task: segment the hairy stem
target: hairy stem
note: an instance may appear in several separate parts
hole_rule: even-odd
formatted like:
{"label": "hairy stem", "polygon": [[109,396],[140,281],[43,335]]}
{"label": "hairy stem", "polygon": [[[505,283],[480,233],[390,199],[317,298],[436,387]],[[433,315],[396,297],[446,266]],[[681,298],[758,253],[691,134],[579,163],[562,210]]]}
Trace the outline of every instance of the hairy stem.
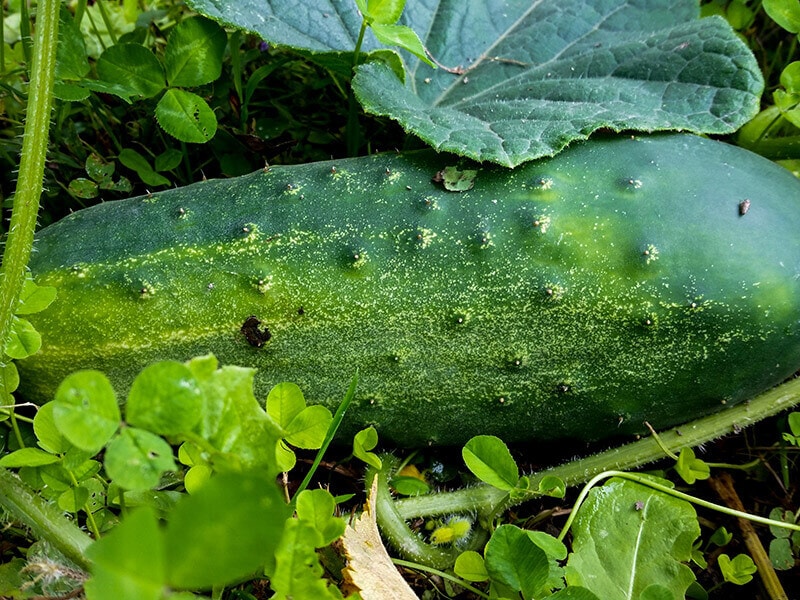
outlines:
{"label": "hairy stem", "polygon": [[382,458],[382,466],[380,470],[369,469],[366,476],[366,481],[370,484],[377,476],[376,496],[374,500],[376,518],[383,535],[404,557],[417,563],[437,568],[447,568],[453,564],[458,554],[457,550],[444,550],[425,542],[421,537],[410,530],[405,521],[397,512],[389,490],[388,479],[397,466],[397,458],[387,455]]}
{"label": "hairy stem", "polygon": [[[348,117],[346,129],[346,139],[348,156],[356,156],[361,142],[361,135],[359,117],[359,105],[356,99],[351,85],[348,90]],[[355,70],[361,61],[361,49],[368,24],[364,18],[353,53],[353,75],[355,74]]]}
{"label": "hairy stem", "polygon": [[[27,271],[27,266],[31,251],[43,182],[44,168],[48,141],[56,58],[60,1],[56,0],[40,0],[37,13],[36,40],[34,50],[19,173],[10,225],[3,257],[0,285],[0,357],[5,348],[12,326],[13,318]],[[6,383],[0,377],[0,387]]]}
{"label": "hairy stem", "polygon": [[[2,356],[12,327],[14,314],[27,273],[27,266],[31,251],[43,182],[44,168],[48,143],[57,47],[60,1],[56,0],[40,0],[37,11],[36,38],[33,50],[31,74],[19,173],[11,219],[0,274],[0,356]],[[37,538],[47,540],[71,561],[83,568],[88,568],[88,563],[84,553],[92,540],[57,509],[29,489],[14,475],[4,469],[0,469],[0,503],[11,516],[28,526]],[[0,378],[0,386],[5,386],[4,378]]]}
{"label": "hairy stem", "polygon": [[93,540],[75,524],[66,518],[61,510],[44,499],[25,485],[18,477],[4,468],[0,468],[0,505],[15,519],[22,523],[31,530],[35,538],[45,540],[68,559],[84,570],[88,570],[89,566],[85,553]]}
{"label": "hairy stem", "polygon": [[[480,518],[539,496],[538,485],[545,476],[557,476],[568,486],[583,484],[604,471],[633,469],[665,457],[664,450],[654,438],[649,437],[626,445],[610,449],[588,457],[565,463],[531,475],[527,494],[510,496],[507,492],[484,484],[461,490],[407,498],[392,502],[392,509],[397,517],[404,521],[419,517],[426,517],[458,513],[477,513]],[[677,452],[684,447],[694,447],[731,433],[800,404],[800,379],[796,379],[768,391],[754,399],[660,434],[661,444],[670,451]],[[379,523],[382,516],[378,513]]]}

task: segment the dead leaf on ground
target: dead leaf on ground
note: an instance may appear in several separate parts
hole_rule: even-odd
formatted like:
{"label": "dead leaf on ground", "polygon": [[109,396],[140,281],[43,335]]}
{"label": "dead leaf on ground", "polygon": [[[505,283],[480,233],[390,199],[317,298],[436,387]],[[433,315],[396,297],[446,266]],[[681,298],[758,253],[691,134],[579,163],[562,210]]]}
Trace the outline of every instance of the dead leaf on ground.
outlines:
{"label": "dead leaf on ground", "polygon": [[349,565],[342,571],[347,585],[358,590],[362,600],[385,600],[390,598],[396,600],[419,600],[392,562],[380,536],[376,520],[374,505],[377,492],[377,476],[373,481],[365,508],[362,514],[349,524],[340,541]]}

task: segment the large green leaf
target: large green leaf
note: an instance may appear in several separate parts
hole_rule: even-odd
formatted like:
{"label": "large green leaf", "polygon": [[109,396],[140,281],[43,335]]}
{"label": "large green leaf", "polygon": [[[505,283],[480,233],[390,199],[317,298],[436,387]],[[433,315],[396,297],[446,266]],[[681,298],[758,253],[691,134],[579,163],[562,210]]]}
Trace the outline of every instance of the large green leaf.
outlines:
{"label": "large green leaf", "polygon": [[[409,74],[402,83],[388,64],[378,60],[358,66],[352,88],[367,111],[390,117],[437,149],[510,166],[557,152],[573,140],[584,138],[599,128],[653,130],[676,129],[707,133],[732,132],[756,114],[763,81],[756,60],[723,19],[715,17],[700,20],[697,0],[508,0],[500,10],[492,0],[431,0],[409,3],[399,23],[413,28],[437,62],[453,69],[433,69],[414,56],[402,54]],[[331,54],[353,51],[362,19],[353,0],[189,0],[194,9],[218,21],[256,33],[272,43],[319,55],[321,60]],[[362,48],[368,53],[380,47],[372,32],[368,32]]]}
{"label": "large green leaf", "polygon": [[602,487],[593,489],[580,509],[572,530],[574,535],[573,550],[566,568],[567,584],[584,586],[605,600],[639,600],[645,591],[653,598],[658,598],[662,588],[669,590],[673,598],[683,598],[688,587],[695,579],[686,563],[690,558],[693,543],[700,533],[695,511],[689,503],[626,480],[614,479]]}

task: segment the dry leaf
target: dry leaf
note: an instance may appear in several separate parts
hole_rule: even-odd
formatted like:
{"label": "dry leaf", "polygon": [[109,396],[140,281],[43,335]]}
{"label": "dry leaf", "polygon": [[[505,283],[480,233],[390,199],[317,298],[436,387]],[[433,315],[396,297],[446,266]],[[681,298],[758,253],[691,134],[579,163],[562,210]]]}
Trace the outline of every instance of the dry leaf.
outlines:
{"label": "dry leaf", "polygon": [[377,475],[373,481],[364,512],[347,527],[341,541],[348,564],[344,570],[343,575],[347,584],[358,590],[362,600],[417,600],[417,597],[392,563],[380,536],[375,517],[374,504],[377,493]]}

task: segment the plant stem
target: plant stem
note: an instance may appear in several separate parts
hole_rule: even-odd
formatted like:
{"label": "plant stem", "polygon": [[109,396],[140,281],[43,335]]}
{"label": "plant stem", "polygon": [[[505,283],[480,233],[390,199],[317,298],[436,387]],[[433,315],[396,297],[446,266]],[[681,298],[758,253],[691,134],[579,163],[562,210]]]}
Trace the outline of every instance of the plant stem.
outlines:
{"label": "plant stem", "polygon": [[[750,555],[757,567],[760,578],[771,600],[788,600],[788,596],[783,588],[766,550],[752,525],[747,519],[739,518],[739,527]],[[744,512],[745,509],[733,485],[733,479],[729,473],[723,473],[709,479],[710,486],[727,505],[734,509]]]}
{"label": "plant stem", "polygon": [[[476,511],[482,516],[500,509],[504,509],[538,496],[538,484],[546,476],[556,476],[563,480],[568,487],[584,483],[603,471],[632,469],[664,458],[664,451],[653,438],[648,437],[635,442],[545,470],[530,476],[529,495],[511,498],[505,491],[483,484],[468,489],[407,498],[395,502],[395,509],[403,519]],[[684,447],[695,447],[750,425],[800,404],[800,379],[795,379],[762,394],[754,399],[660,434],[661,443],[667,448],[674,452]]]}
{"label": "plant stem", "polygon": [[[539,496],[539,484],[545,476],[557,476],[568,486],[582,484],[595,478],[599,480],[612,474],[637,479],[623,472],[665,457],[665,451],[674,453],[684,447],[698,446],[779,413],[800,403],[800,379],[795,379],[761,394],[757,398],[660,434],[659,440],[650,437],[533,474],[529,478],[528,494],[511,495],[506,491],[485,484],[463,490],[414,497],[393,501],[388,490],[388,476],[398,461],[393,457],[383,457],[384,466],[379,473],[378,497],[376,501],[376,514],[381,530],[406,558],[438,568],[448,568],[447,555],[424,541],[407,528],[406,521],[413,518],[462,513],[477,513],[479,522],[485,521],[488,516]],[[665,487],[666,492],[703,506],[766,524],[778,524],[768,519],[746,514],[734,513],[729,509],[687,495]],[[657,484],[647,481],[646,485],[656,488]],[[588,492],[588,485],[579,500]],[[564,530],[568,529],[572,514]]]}
{"label": "plant stem", "polygon": [[392,561],[396,565],[405,567],[413,570],[425,572],[433,574],[448,580],[482,598],[489,600],[490,596],[484,593],[467,582],[443,571],[415,563],[399,559],[393,558]]}
{"label": "plant stem", "polygon": [[[359,106],[352,88],[352,83],[348,91],[348,118],[346,128],[346,139],[348,156],[357,156],[361,138],[359,119]],[[364,18],[353,53],[353,76],[360,61],[361,49],[368,24]]]}
{"label": "plant stem", "polygon": [[68,559],[84,570],[88,570],[89,566],[85,553],[92,541],[79,527],[65,517],[55,505],[49,503],[30,489],[15,475],[4,468],[0,468],[0,504],[12,517],[31,529],[35,538],[45,540],[49,543]]}
{"label": "plant stem", "polygon": [[[31,75],[19,173],[8,236],[4,251],[0,283],[0,357],[11,331],[14,314],[27,273],[27,266],[32,247],[40,197],[43,185],[44,167],[48,143],[57,47],[60,1],[56,0],[40,0],[37,13],[36,36],[33,52]],[[0,503],[11,515],[29,527],[37,538],[47,540],[66,557],[82,568],[89,568],[85,553],[92,540],[58,510],[25,486],[20,480],[5,469],[0,469]],[[0,377],[0,387],[6,385]]]}
{"label": "plant stem", "polygon": [[558,538],[560,542],[565,537],[575,518],[581,505],[592,488],[603,479],[614,477],[630,480],[663,493],[708,509],[749,521],[757,522],[763,525],[786,528],[795,531],[800,531],[800,526],[792,523],[781,522],[751,514],[744,511],[717,504],[657,483],[638,474],[611,470],[599,474],[590,480],[582,490]]}
{"label": "plant stem", "polygon": [[448,551],[436,547],[427,543],[418,535],[410,531],[404,519],[397,513],[388,485],[389,474],[393,472],[398,462],[396,457],[388,455],[382,457],[382,468],[376,471],[371,467],[367,470],[366,481],[370,483],[377,477],[378,479],[375,499],[375,514],[383,536],[406,558],[415,562],[437,568],[447,568],[453,564],[459,551],[455,549]]}
{"label": "plant stem", "polygon": [[[5,348],[22,287],[27,273],[27,266],[32,247],[40,197],[43,185],[44,168],[48,142],[57,46],[60,2],[56,0],[41,0],[38,7],[36,34],[26,117],[19,174],[7,240],[4,252],[0,284],[0,357]],[[0,386],[5,386],[4,382],[0,378]]]}

